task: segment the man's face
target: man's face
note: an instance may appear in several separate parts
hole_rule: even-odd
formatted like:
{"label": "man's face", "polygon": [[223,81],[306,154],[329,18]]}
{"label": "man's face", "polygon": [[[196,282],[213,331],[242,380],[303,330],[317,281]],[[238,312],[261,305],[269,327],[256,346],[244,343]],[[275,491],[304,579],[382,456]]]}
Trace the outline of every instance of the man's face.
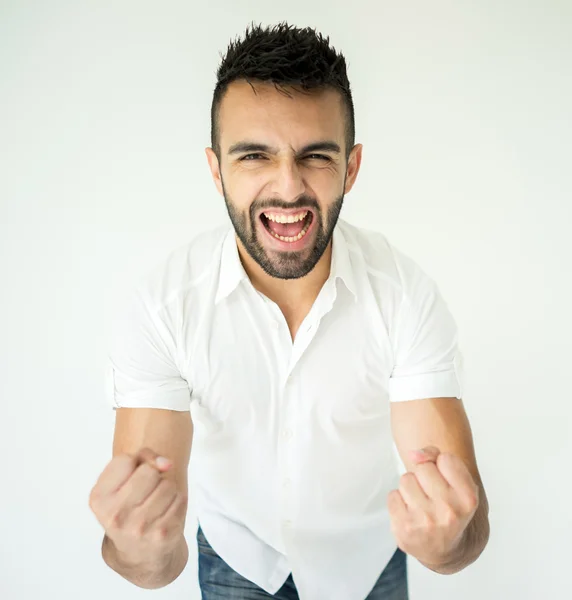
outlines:
{"label": "man's face", "polygon": [[[255,83],[257,95],[246,81],[235,81],[229,87],[221,104],[219,122],[221,158],[220,165],[211,149],[207,149],[210,166],[220,191],[224,197],[229,215],[239,239],[248,253],[268,275],[282,279],[302,278],[312,270],[328,246],[346,193],[345,122],[340,94],[331,90],[302,94],[293,90],[291,99],[267,83]],[[310,144],[322,143],[310,149]]]}

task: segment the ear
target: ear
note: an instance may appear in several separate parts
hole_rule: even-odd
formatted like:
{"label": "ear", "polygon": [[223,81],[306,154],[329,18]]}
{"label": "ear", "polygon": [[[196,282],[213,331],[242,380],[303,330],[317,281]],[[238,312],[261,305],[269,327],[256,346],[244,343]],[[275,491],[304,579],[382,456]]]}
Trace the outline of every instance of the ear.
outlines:
{"label": "ear", "polygon": [[205,151],[207,159],[213,180],[218,191],[221,196],[224,196],[221,179],[220,171],[220,167],[218,159],[214,151],[210,147],[206,147]]}
{"label": "ear", "polygon": [[344,192],[345,195],[351,190],[355,182],[360,168],[361,163],[363,144],[356,144],[353,148],[348,159],[347,174]]}

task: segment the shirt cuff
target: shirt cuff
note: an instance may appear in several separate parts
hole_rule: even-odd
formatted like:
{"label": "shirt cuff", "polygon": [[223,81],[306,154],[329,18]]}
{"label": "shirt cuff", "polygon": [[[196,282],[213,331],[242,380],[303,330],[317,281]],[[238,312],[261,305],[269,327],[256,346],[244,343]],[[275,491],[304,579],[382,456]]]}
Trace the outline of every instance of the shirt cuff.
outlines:
{"label": "shirt cuff", "polygon": [[455,367],[453,367],[445,371],[417,374],[405,376],[393,377],[389,378],[389,396],[390,402],[396,402],[419,399],[443,397],[451,397],[462,398],[462,388],[460,378]]}
{"label": "shirt cuff", "polygon": [[179,387],[170,389],[166,385],[164,391],[133,390],[128,393],[119,393],[115,384],[115,373],[112,366],[107,366],[105,373],[105,397],[107,402],[114,410],[118,408],[153,408],[180,411],[190,411],[190,393],[188,389]]}

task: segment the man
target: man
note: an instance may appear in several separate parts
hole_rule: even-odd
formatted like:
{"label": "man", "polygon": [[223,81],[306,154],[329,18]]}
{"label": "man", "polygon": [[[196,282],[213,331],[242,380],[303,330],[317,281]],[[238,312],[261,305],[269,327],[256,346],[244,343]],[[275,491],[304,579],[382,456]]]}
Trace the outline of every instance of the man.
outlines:
{"label": "man", "polygon": [[[183,534],[189,485],[194,493],[198,518],[199,582],[204,600],[271,598],[313,600],[407,600],[406,553],[437,573],[455,573],[476,560],[488,542],[488,504],[475,459],[471,431],[461,398],[461,360],[455,323],[433,280],[380,233],[359,228],[338,218],[345,194],[355,185],[363,148],[354,144],[354,111],[344,58],[313,30],[294,28],[284,23],[272,28],[251,27],[242,41],[232,42],[219,70],[212,108],[212,147],[205,150],[215,185],[224,197],[232,225],[201,233],[146,274],[114,329],[109,366],[109,397],[117,411],[112,458],[93,488],[89,503],[104,528],[103,558],[111,568],[141,588],[157,588],[169,584],[184,570],[189,550]],[[193,444],[192,484],[186,478]],[[398,455],[407,471],[400,473]]]}

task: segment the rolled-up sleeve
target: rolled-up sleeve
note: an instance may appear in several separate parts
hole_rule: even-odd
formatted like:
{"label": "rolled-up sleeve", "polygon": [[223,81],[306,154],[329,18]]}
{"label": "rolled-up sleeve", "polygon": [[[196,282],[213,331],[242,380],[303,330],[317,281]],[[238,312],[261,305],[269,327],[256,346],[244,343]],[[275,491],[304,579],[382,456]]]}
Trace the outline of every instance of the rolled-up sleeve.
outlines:
{"label": "rolled-up sleeve", "polygon": [[182,411],[190,410],[190,391],[188,383],[182,376],[177,365],[176,335],[174,330],[175,320],[170,317],[167,309],[154,306],[144,289],[137,288],[118,312],[112,324],[110,341],[105,369],[105,398],[113,409],[124,407],[158,408]]}
{"label": "rolled-up sleeve", "polygon": [[457,327],[454,319],[435,282],[418,268],[410,277],[405,288],[399,314],[395,337],[394,366],[389,381],[389,397],[392,402],[437,397],[453,397],[462,398],[463,386],[463,357],[459,348]]}

